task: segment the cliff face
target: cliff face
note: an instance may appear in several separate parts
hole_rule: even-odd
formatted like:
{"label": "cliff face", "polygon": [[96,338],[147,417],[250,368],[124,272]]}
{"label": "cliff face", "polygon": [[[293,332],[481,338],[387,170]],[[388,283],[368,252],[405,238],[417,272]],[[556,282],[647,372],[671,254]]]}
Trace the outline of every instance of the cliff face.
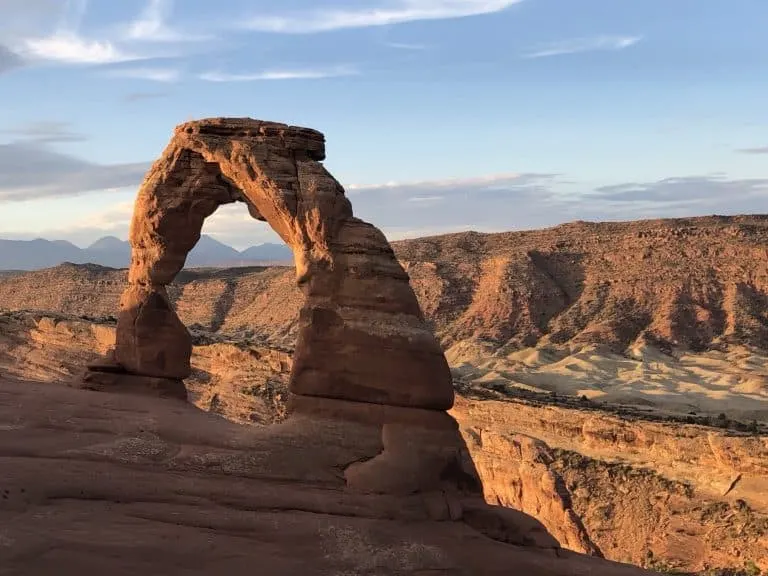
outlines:
{"label": "cliff face", "polygon": [[545,230],[484,235],[467,233],[398,243],[398,257],[413,264],[409,271],[426,308],[445,344],[471,339],[514,347],[548,343],[596,343],[622,352],[641,336],[663,346],[678,345],[698,351],[718,342],[741,343],[765,349],[768,344],[768,319],[764,313],[768,287],[768,216],[741,216],[594,224],[577,222]]}
{"label": "cliff face", "polygon": [[[552,502],[565,502],[563,509],[580,521],[590,542],[608,558],[646,565],[654,558],[658,567],[666,566],[692,573],[710,568],[741,568],[750,561],[766,570],[768,564],[768,438],[708,427],[621,417],[600,411],[530,404],[517,400],[478,400],[459,398],[452,413],[460,423],[467,445],[474,454],[489,500],[519,508],[539,518],[558,536],[557,528],[569,525],[552,509]],[[543,494],[551,495],[544,506],[536,501]]]}

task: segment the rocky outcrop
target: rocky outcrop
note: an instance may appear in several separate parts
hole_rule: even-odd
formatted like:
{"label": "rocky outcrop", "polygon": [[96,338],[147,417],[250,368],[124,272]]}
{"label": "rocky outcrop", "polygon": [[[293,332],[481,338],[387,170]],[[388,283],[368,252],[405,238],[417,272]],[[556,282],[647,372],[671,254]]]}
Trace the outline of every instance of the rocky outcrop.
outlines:
{"label": "rocky outcrop", "polygon": [[[292,362],[290,351],[276,349],[255,341],[232,340],[199,333],[193,328],[192,375],[184,382],[189,401],[201,408],[221,415],[236,422],[255,424],[268,424],[285,419],[285,405],[288,397],[287,384]],[[99,321],[47,313],[15,313],[0,314],[0,375],[18,380],[65,384],[77,384],[82,376],[82,366],[97,362],[114,347],[116,327],[114,319],[106,318]],[[114,386],[119,386],[125,375],[116,373]]]}
{"label": "rocky outcrop", "polygon": [[132,256],[128,287],[121,298],[114,366],[95,366],[88,380],[113,380],[115,371],[124,370],[126,379],[140,384],[136,377],[164,378],[183,395],[180,380],[190,375],[191,339],[170,302],[167,287],[184,266],[185,259],[200,237],[203,221],[221,205],[242,200],[254,218],[267,221],[294,252],[297,281],[306,299],[301,311],[290,389],[294,394],[438,410],[451,408],[453,396],[450,373],[440,346],[425,321],[407,277],[382,232],[355,217],[342,187],[320,164],[325,156],[323,135],[313,130],[247,119],[211,119],[181,124],[161,158],[153,165],[138,194],[130,232]]}
{"label": "rocky outcrop", "polygon": [[[458,520],[461,508],[452,504],[470,477],[481,516],[486,515],[473,471],[457,472],[463,447],[456,422],[446,413],[454,398],[450,371],[439,344],[424,321],[415,295],[383,234],[371,225],[356,219],[340,185],[323,169],[324,139],[317,131],[246,119],[212,119],[181,125],[161,158],[154,164],[138,193],[130,233],[132,262],[117,321],[115,351],[106,361],[90,365],[85,388],[187,399],[183,379],[191,376],[192,335],[177,316],[166,289],[183,267],[186,256],[200,238],[203,221],[222,204],[242,200],[254,218],[266,220],[294,250],[297,280],[306,298],[299,315],[298,337],[290,374],[289,423],[328,421],[359,424],[377,432],[376,450],[333,467],[350,492],[404,496],[419,494],[437,501],[429,510]],[[336,439],[328,436],[324,441],[333,445]]]}
{"label": "rocky outcrop", "polygon": [[554,459],[547,445],[537,439],[519,434],[505,434],[477,427],[462,430],[483,486],[486,501],[508,508],[519,510],[541,520],[552,534],[564,547],[578,552],[602,556],[601,552],[590,539],[587,531],[572,506],[569,493],[561,477],[553,472],[551,466]]}
{"label": "rocky outcrop", "polygon": [[487,501],[512,506],[538,519],[564,545],[579,551],[595,546],[606,558],[688,574],[702,573],[747,574],[768,568],[768,437],[695,425],[627,418],[594,409],[578,409],[520,401],[470,400],[459,396],[451,414],[457,419],[482,482]]}

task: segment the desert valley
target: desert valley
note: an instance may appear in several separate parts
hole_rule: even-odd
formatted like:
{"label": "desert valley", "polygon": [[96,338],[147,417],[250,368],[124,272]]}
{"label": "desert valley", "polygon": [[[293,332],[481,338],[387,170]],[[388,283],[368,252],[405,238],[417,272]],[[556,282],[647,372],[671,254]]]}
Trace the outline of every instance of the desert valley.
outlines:
{"label": "desert valley", "polygon": [[[492,234],[464,233],[397,242],[392,245],[448,358],[457,395],[453,414],[480,476],[487,501],[531,514],[566,548],[658,570],[692,574],[756,574],[768,564],[768,216],[739,216],[610,223],[577,222],[539,231]],[[293,267],[188,268],[168,288],[169,297],[193,337],[192,375],[187,381],[191,401],[200,408],[244,425],[261,427],[286,419],[287,388],[302,302]],[[113,348],[119,299],[127,284],[127,270],[67,263],[49,269],[5,275],[0,282],[0,374],[6,380],[72,385],[82,379],[83,369]]]}

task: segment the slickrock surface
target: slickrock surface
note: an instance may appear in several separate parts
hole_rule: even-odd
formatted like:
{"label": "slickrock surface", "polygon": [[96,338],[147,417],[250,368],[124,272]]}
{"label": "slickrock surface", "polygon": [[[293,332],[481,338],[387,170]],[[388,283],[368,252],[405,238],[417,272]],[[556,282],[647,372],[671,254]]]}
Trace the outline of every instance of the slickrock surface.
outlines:
{"label": "slickrock surface", "polygon": [[[287,395],[287,384],[292,362],[291,351],[280,350],[252,341],[218,339],[196,335],[192,359],[194,368],[191,376],[185,383],[189,400],[204,409],[223,414],[231,420],[243,423],[267,424],[284,418]],[[97,322],[51,314],[11,313],[0,316],[0,374],[19,380],[56,383],[73,383],[81,380],[84,366],[98,361],[114,347],[116,327],[115,319],[103,319]]]}
{"label": "slickrock surface", "polygon": [[[471,466],[440,442],[455,433],[437,418],[412,417],[419,410],[308,399],[326,406],[292,416],[286,423],[266,428],[240,426],[176,400],[85,391],[59,386],[0,381],[0,573],[7,576],[78,575],[87,573],[188,575],[195,574],[346,575],[585,575],[597,576],[643,574],[641,570],[562,550],[538,523],[515,511],[493,510],[474,495]],[[440,477],[415,473],[414,462],[453,462]],[[361,490],[359,480],[370,473],[386,485],[380,490]],[[401,435],[420,438],[419,445],[398,444]]]}

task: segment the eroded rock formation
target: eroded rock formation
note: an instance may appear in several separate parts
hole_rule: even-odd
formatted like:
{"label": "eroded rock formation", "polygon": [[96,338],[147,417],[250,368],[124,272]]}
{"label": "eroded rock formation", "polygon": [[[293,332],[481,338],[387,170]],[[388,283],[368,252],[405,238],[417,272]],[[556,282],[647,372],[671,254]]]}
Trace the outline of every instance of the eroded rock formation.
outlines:
{"label": "eroded rock formation", "polygon": [[[211,119],[180,125],[162,157],[152,167],[137,196],[130,233],[132,258],[127,287],[121,299],[113,358],[92,368],[86,379],[87,385],[111,391],[147,392],[187,398],[182,380],[190,375],[191,336],[172,306],[166,288],[183,268],[186,256],[199,239],[204,220],[223,204],[242,200],[254,218],[267,221],[294,251],[297,281],[305,296],[289,383],[291,425],[302,428],[302,422],[343,421],[373,430],[377,449],[335,470],[351,492],[396,495],[422,494],[437,501],[431,509],[436,518],[460,518],[462,513],[457,495],[469,490],[477,502],[481,495],[474,470],[462,468],[463,448],[456,421],[446,413],[454,398],[451,374],[441,348],[425,321],[408,277],[381,231],[355,217],[341,185],[323,168],[324,136],[312,130],[246,119]],[[332,452],[338,438],[324,438]],[[479,524],[486,522],[481,504]]]}
{"label": "eroded rock formation", "polygon": [[[446,412],[454,398],[451,375],[440,345],[426,324],[407,276],[380,230],[354,217],[342,188],[323,167],[324,138],[316,131],[257,121],[216,119],[183,124],[147,177],[137,198],[130,236],[133,251],[128,286],[121,299],[114,355],[108,362],[93,367],[85,381],[108,391],[132,390],[186,396],[182,380],[190,375],[191,337],[172,306],[166,290],[200,236],[203,221],[222,203],[245,201],[253,217],[266,220],[294,251],[298,282],[305,296],[290,379],[290,416],[284,423],[260,430],[233,427],[187,407],[159,401],[150,409],[142,397],[118,403],[124,418],[105,417],[110,400],[61,395],[55,418],[26,398],[13,401],[29,416],[22,426],[32,431],[32,443],[24,449],[32,465],[16,466],[2,484],[24,517],[24,530],[34,531],[36,507],[57,499],[130,503],[120,512],[106,510],[100,533],[112,539],[111,529],[133,515],[146,521],[140,532],[161,538],[165,558],[165,540],[182,541],[180,526],[251,539],[246,567],[241,552],[223,538],[202,547],[174,548],[171,552],[192,560],[196,573],[252,571],[254,557],[269,574],[440,574],[501,574],[513,569],[530,575],[600,574],[641,574],[637,570],[567,553],[541,523],[520,512],[489,506],[455,420]],[[27,560],[40,543],[33,541],[17,553],[0,554],[0,563],[34,574],[56,562],[55,554],[35,565]],[[104,477],[94,484],[95,469],[84,475],[80,461],[61,463],[53,475],[40,478],[38,466],[49,458],[97,460]],[[96,512],[80,502],[68,508],[51,511],[57,520],[72,525]],[[118,558],[112,553],[99,567],[140,569],[135,560],[141,553]],[[301,533],[313,549],[289,548],[273,536]],[[49,428],[66,431],[60,442],[37,441],[41,417]],[[0,438],[0,459],[19,438],[12,432]],[[57,540],[54,549],[79,549],[79,536]],[[87,422],[91,403],[104,425]],[[131,538],[137,548],[146,546],[135,532]],[[83,568],[91,553],[74,558]],[[127,468],[125,474],[113,471],[115,462]],[[155,546],[146,552],[155,558],[159,551]],[[30,498],[20,487],[32,485]],[[16,530],[5,538],[22,538]],[[322,540],[330,531],[335,541]]]}
{"label": "eroded rock formation", "polygon": [[136,200],[130,235],[133,252],[128,287],[121,299],[114,364],[95,366],[87,378],[93,383],[157,387],[173,395],[184,395],[182,380],[190,374],[191,339],[168,299],[166,288],[183,267],[187,255],[199,239],[203,221],[221,205],[242,200],[254,218],[266,221],[294,251],[297,281],[307,299],[299,315],[299,332],[290,387],[293,394],[443,411],[453,404],[451,374],[439,344],[425,321],[407,277],[383,234],[375,227],[355,217],[342,187],[320,164],[325,157],[324,136],[315,130],[247,119],[211,119],[186,123],[177,128],[172,141],[146,177]]}

